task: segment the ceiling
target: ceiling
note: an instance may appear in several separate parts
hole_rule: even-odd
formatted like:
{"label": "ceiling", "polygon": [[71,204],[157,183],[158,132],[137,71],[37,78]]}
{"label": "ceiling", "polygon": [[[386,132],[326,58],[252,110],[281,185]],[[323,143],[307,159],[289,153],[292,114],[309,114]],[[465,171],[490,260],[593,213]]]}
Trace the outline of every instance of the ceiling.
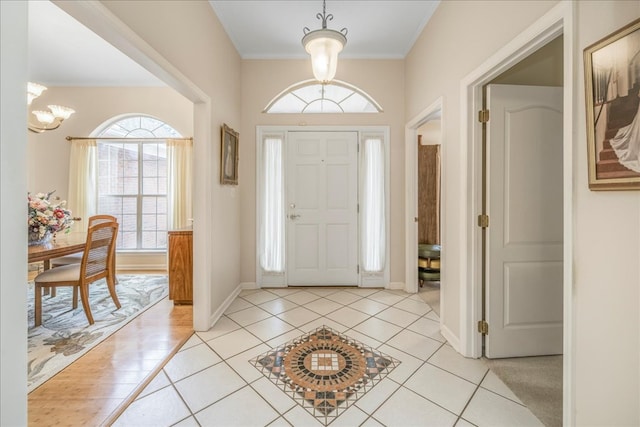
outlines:
{"label": "ceiling", "polygon": [[[49,1],[29,1],[29,79],[49,86],[163,86],[163,83],[125,55],[103,40]],[[264,0],[208,1],[243,59],[281,59],[306,57],[301,41],[304,27],[314,30],[321,27],[321,21],[315,16],[322,11],[322,2],[318,0],[278,1]],[[329,0],[326,13],[334,15],[334,19],[328,22],[328,28],[339,30],[346,27],[348,40],[341,58],[394,59],[404,58],[438,5],[440,0],[371,0],[365,1]]]}
{"label": "ceiling", "polygon": [[[242,58],[249,59],[262,59],[303,58],[307,56],[301,43],[304,27],[314,30],[321,28],[321,21],[315,16],[322,11],[322,1],[318,0],[286,1],[246,0],[240,1],[208,0]],[[360,1],[342,0],[329,0],[326,5],[326,12],[335,18],[327,23],[328,28],[336,30],[348,28],[347,43],[340,57],[351,58],[390,58],[399,59],[405,57],[438,5],[439,1],[419,0],[393,0],[389,1],[377,0]]]}

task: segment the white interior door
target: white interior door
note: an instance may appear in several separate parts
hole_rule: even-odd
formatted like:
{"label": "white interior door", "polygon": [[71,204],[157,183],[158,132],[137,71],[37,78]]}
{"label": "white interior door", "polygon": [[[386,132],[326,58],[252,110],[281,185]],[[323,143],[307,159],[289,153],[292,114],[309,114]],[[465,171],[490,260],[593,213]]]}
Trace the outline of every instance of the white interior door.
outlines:
{"label": "white interior door", "polygon": [[290,132],[288,140],[287,171],[287,265],[288,285],[293,286],[334,285],[357,285],[358,233],[357,210],[358,197],[357,144],[357,132]]}
{"label": "white interior door", "polygon": [[487,131],[487,189],[489,222],[487,249],[487,318],[489,330],[485,343],[485,356],[492,358],[557,354],[562,353],[563,313],[563,201],[562,88],[500,85],[489,85],[487,92],[487,103],[490,115]]}

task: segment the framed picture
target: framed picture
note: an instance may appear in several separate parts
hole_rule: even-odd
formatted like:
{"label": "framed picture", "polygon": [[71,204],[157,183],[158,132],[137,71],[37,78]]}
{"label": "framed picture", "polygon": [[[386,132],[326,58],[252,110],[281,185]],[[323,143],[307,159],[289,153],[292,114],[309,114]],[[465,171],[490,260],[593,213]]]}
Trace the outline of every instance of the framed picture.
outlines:
{"label": "framed picture", "polygon": [[589,187],[592,190],[640,190],[640,18],[594,44],[584,50],[587,126]]}
{"label": "framed picture", "polygon": [[238,154],[239,134],[225,124],[223,123],[221,135],[221,184],[238,185],[238,163],[239,159]]}

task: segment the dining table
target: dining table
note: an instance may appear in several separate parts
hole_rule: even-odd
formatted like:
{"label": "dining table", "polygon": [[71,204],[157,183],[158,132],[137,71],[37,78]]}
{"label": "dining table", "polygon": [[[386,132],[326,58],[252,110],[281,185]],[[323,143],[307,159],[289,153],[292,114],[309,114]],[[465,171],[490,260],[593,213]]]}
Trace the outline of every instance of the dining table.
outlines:
{"label": "dining table", "polygon": [[85,249],[87,232],[70,232],[72,233],[58,235],[52,238],[47,242],[40,244],[28,246],[28,263],[43,261],[45,270],[50,269],[50,259],[81,252]]}

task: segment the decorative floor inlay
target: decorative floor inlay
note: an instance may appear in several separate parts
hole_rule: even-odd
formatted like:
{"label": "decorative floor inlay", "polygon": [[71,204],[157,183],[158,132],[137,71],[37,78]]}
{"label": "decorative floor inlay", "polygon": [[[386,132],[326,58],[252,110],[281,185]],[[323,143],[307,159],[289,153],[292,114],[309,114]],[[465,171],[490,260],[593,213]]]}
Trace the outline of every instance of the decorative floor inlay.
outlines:
{"label": "decorative floor inlay", "polygon": [[327,425],[392,371],[401,362],[333,330],[323,326],[255,357],[249,361],[269,379],[321,422]]}

